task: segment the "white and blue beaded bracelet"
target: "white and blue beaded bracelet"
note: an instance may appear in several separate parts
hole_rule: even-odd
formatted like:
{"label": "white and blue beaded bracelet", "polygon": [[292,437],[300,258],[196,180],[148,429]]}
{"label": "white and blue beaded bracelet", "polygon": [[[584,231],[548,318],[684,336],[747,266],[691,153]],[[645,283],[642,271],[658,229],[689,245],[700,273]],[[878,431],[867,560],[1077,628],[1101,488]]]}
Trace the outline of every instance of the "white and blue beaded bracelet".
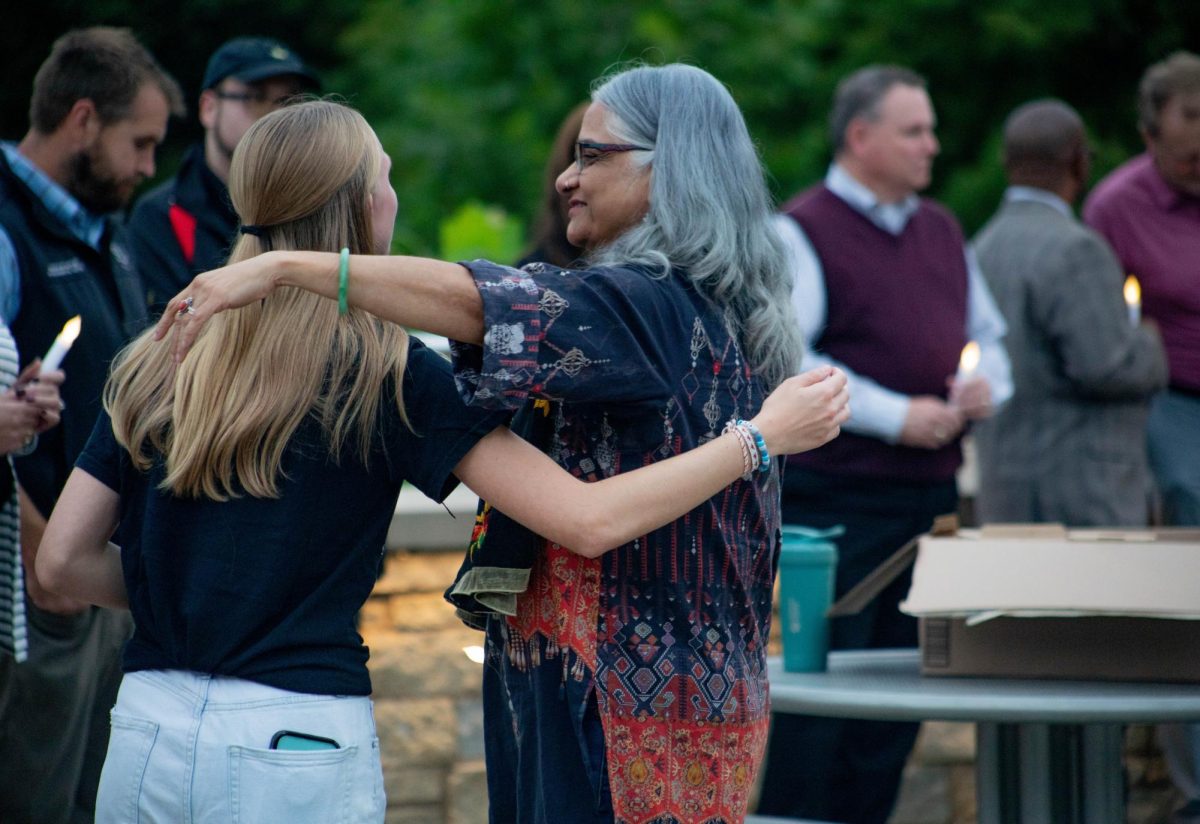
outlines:
{"label": "white and blue beaded bracelet", "polygon": [[771,459],[766,446],[765,441],[758,427],[751,422],[746,420],[738,420],[736,425],[740,427],[744,427],[752,437],[757,450],[759,459],[757,468],[760,473],[765,473],[769,471]]}

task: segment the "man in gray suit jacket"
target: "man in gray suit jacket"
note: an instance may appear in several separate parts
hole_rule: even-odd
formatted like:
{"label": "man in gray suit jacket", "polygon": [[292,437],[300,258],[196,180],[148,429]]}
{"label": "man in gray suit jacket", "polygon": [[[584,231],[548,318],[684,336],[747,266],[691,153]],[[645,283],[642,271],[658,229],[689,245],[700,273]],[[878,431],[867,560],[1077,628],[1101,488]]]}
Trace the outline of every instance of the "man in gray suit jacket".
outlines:
{"label": "man in gray suit jacket", "polygon": [[1005,340],[1012,364],[1015,394],[997,416],[979,424],[975,432],[980,468],[979,521],[1061,522],[1075,526],[1140,525],[1146,523],[1148,475],[1144,432],[1149,397],[1167,384],[1166,362],[1157,329],[1147,323],[1134,326],[1122,298],[1123,272],[1105,240],[1074,218],[1071,206],[1083,192],[1089,171],[1089,155],[1083,123],[1077,113],[1061,101],[1043,100],[1022,105],[1009,116],[1004,131],[1004,162],[1009,184],[1002,206],[973,241],[979,263],[1010,330]]}

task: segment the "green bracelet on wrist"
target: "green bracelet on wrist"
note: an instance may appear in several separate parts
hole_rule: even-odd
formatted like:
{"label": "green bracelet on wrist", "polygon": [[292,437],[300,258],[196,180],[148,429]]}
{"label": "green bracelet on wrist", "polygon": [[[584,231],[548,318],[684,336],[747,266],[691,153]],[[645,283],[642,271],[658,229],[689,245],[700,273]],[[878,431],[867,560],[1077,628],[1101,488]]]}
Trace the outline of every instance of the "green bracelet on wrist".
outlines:
{"label": "green bracelet on wrist", "polygon": [[348,311],[348,301],[347,296],[349,276],[349,258],[350,252],[348,247],[343,247],[340,253],[338,299],[338,307],[339,315],[345,315]]}

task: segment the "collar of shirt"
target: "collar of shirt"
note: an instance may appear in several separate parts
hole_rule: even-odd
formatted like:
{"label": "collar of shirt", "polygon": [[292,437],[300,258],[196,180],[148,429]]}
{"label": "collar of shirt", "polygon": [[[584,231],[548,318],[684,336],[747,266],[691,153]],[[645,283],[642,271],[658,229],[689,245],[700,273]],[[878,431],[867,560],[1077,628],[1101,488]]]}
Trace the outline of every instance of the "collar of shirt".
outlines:
{"label": "collar of shirt", "polygon": [[1073,213],[1069,204],[1060,197],[1049,191],[1034,187],[1015,185],[1007,188],[1004,194],[1004,201],[1009,202],[1035,202],[1051,207],[1065,216],[1072,217]]}
{"label": "collar of shirt", "polygon": [[1144,162],[1144,172],[1142,179],[1148,194],[1154,203],[1160,210],[1165,212],[1174,210],[1189,203],[1194,203],[1198,200],[1172,187],[1163,177],[1149,152],[1143,154]]}
{"label": "collar of shirt", "polygon": [[881,203],[875,194],[838,164],[834,163],[830,167],[824,182],[827,188],[879,228],[893,235],[898,235],[902,233],[909,220],[919,207],[919,198],[913,193],[897,203]]}
{"label": "collar of shirt", "polygon": [[99,251],[106,226],[106,220],[89,212],[74,197],[21,154],[13,143],[5,143],[0,146],[13,172],[42,202],[51,214],[64,225],[71,234],[90,247]]}

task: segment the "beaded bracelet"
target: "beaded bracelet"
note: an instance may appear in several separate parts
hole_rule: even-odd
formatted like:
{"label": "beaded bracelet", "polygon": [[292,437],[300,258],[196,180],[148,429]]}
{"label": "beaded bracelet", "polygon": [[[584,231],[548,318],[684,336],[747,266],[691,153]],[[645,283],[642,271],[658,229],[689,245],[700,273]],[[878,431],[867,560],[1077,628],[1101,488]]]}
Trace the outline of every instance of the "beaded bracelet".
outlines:
{"label": "beaded bracelet", "polygon": [[758,469],[760,473],[767,473],[770,468],[771,459],[765,443],[765,440],[757,426],[750,421],[740,421],[746,426],[753,438],[759,457]]}
{"label": "beaded bracelet", "polygon": [[348,298],[347,294],[348,290],[349,272],[349,251],[348,247],[343,247],[340,252],[339,271],[338,306],[339,315],[345,315],[348,311]]}
{"label": "beaded bracelet", "polygon": [[744,465],[747,473],[744,477],[748,479],[755,469],[765,474],[770,468],[770,455],[760,430],[750,421],[742,419],[731,420],[726,425],[723,431],[736,433],[743,448]]}
{"label": "beaded bracelet", "polygon": [[742,452],[744,471],[742,477],[746,481],[752,478],[754,470],[760,468],[760,453],[754,440],[754,436],[751,428],[747,426],[745,421],[737,420],[730,420],[724,428],[723,432],[735,434]]}

